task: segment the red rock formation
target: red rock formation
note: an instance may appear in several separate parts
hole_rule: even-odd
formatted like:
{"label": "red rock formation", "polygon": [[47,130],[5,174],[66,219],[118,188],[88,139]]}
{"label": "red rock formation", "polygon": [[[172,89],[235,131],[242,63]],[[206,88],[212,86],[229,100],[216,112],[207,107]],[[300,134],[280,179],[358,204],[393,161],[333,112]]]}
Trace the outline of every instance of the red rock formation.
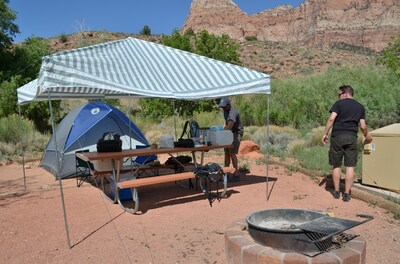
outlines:
{"label": "red rock formation", "polygon": [[370,48],[379,51],[385,48],[392,37],[400,33],[400,0],[307,0],[297,8],[287,5],[268,10],[249,16],[244,12],[231,0],[193,0],[189,14],[182,28],[183,32],[191,27],[196,33],[206,28],[208,32],[218,35],[225,33],[235,39],[242,40],[246,37],[255,36],[259,40],[264,40],[315,45],[323,47],[335,43],[343,43]]}

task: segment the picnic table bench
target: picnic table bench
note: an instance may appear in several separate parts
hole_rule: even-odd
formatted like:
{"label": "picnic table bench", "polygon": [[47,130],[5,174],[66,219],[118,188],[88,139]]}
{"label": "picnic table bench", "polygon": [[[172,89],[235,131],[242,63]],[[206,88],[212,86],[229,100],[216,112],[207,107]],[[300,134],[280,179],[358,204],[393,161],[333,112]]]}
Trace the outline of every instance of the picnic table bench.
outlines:
{"label": "picnic table bench", "polygon": [[[102,183],[102,188],[107,198],[114,202],[119,204],[121,208],[133,214],[137,212],[139,206],[138,187],[164,183],[169,182],[180,182],[184,180],[196,178],[196,175],[190,171],[178,173],[170,173],[163,175],[158,175],[144,178],[140,178],[136,175],[134,179],[123,181],[120,180],[121,172],[129,172],[132,168],[121,167],[121,159],[126,157],[141,156],[146,156],[162,154],[169,154],[172,158],[174,153],[192,152],[194,166],[203,165],[204,152],[215,149],[231,148],[233,145],[224,145],[220,146],[208,146],[189,148],[171,148],[149,149],[137,149],[123,150],[119,152],[88,152],[76,153],[76,156],[81,159],[89,162],[101,160],[111,160],[112,166],[112,170],[97,174],[101,176],[108,174],[112,174],[112,177],[115,182],[114,197],[109,197],[104,190],[104,177],[101,177]],[[119,190],[130,188],[132,192],[132,197],[134,204],[134,208],[128,208],[123,205],[119,197]],[[223,171],[224,190],[221,196],[225,195],[227,187],[227,173],[232,172],[233,168],[229,168],[225,167]],[[195,153],[200,151],[201,155],[200,163],[197,163]],[[136,173],[142,169],[145,170],[146,166],[141,166],[135,169]]]}
{"label": "picnic table bench", "polygon": [[[171,165],[162,164],[158,165],[150,165],[130,166],[124,166],[120,169],[120,173],[126,173],[134,171],[135,172],[140,174],[141,172],[150,171],[154,172],[155,175],[158,175],[158,171],[164,169],[175,169],[176,165]],[[95,169],[94,168],[91,172],[94,177],[99,176],[112,175],[113,172],[111,168],[111,170],[105,170],[99,171]],[[190,166],[194,166],[194,163],[185,163],[187,164],[183,164],[185,168],[186,167]]]}
{"label": "picnic table bench", "polygon": [[[183,172],[179,173],[163,175],[149,177],[133,179],[124,181],[117,182],[117,189],[125,189],[130,188],[132,193],[132,199],[134,203],[134,208],[128,208],[123,205],[118,199],[118,201],[121,207],[125,210],[133,214],[137,212],[139,208],[139,202],[138,187],[140,187],[158,184],[170,182],[194,179],[196,178],[196,174],[191,171],[186,171],[188,172]],[[223,167],[223,177],[224,189],[220,196],[220,197],[224,197],[227,190],[227,173],[230,173],[234,171],[234,168],[230,167]]]}

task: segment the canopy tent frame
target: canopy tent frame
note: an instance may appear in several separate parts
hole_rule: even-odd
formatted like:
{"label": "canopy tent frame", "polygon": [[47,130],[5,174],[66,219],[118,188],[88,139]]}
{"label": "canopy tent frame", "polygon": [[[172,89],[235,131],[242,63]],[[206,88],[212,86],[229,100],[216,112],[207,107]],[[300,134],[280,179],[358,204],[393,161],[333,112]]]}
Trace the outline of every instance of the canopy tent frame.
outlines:
{"label": "canopy tent frame", "polygon": [[[48,100],[53,134],[55,134],[55,128],[51,101],[55,100],[80,98],[85,99],[126,98],[160,98],[176,100],[209,100],[227,96],[233,96],[243,94],[267,94],[267,142],[269,138],[270,79],[268,75],[245,68],[150,42],[131,38],[122,40],[114,41],[78,49],[58,53],[44,57],[38,79],[34,80],[18,89],[18,104],[20,105],[32,102]],[[72,248],[70,241],[61,177],[58,177],[59,181],[68,246]],[[268,202],[268,172],[269,160],[267,143],[266,158],[266,199]],[[146,80],[154,78],[155,82]],[[58,157],[58,171],[60,166]],[[112,58],[106,57],[112,54]],[[102,60],[97,61],[99,56]],[[26,176],[24,171],[24,182]]]}

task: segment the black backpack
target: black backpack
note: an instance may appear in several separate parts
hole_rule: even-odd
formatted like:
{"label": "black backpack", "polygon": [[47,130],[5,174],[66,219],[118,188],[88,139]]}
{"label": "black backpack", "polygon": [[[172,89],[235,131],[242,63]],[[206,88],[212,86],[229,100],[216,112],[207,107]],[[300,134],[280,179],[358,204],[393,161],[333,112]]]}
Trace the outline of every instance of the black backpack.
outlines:
{"label": "black backpack", "polygon": [[[185,122],[181,137],[180,138],[182,139],[186,133],[187,137],[188,138],[193,138],[198,136],[199,124],[194,120],[192,119]],[[189,131],[186,130],[190,129],[189,130]]]}
{"label": "black backpack", "polygon": [[[191,138],[197,137],[197,134],[199,127],[198,123],[194,120],[193,121],[192,119],[185,122],[183,130],[181,136],[176,143],[175,141],[174,143],[174,147],[193,148],[195,144],[194,145],[194,141]],[[185,140],[184,138],[185,134],[187,138]]]}

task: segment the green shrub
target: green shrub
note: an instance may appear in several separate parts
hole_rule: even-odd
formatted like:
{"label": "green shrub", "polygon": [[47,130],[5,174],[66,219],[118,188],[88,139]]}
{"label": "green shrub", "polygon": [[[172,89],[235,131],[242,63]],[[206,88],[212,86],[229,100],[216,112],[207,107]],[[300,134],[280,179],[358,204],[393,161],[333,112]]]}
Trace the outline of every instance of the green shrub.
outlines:
{"label": "green shrub", "polygon": [[[14,115],[11,115],[7,118],[1,118],[0,121],[0,141],[2,142],[14,144],[21,141],[21,135],[20,120],[18,116],[19,115],[12,114]],[[35,127],[32,121],[26,119],[22,119],[22,134],[29,134],[30,132],[35,131]]]}
{"label": "green shrub", "polygon": [[12,115],[7,118],[0,118],[0,152],[2,159],[10,158],[16,155],[21,155],[23,152],[35,157],[40,157],[44,150],[51,135],[44,135],[40,133],[36,130],[35,126],[32,121],[24,118],[22,120],[22,133],[21,130],[21,125],[19,117],[16,115]]}
{"label": "green shrub", "polygon": [[292,154],[296,152],[301,151],[304,149],[305,149],[305,140],[303,139],[297,139],[290,142],[289,143],[287,147],[287,152],[288,154]]}
{"label": "green shrub", "polygon": [[321,127],[314,128],[308,133],[305,136],[306,143],[308,147],[319,146],[323,145],[322,144],[322,137],[324,133],[325,127],[323,126],[319,126]]}
{"label": "green shrub", "polygon": [[15,157],[17,150],[13,144],[9,144],[2,142],[0,142],[0,161],[9,160],[11,160],[14,155]]}
{"label": "green shrub", "polygon": [[[261,127],[253,134],[252,139],[254,142],[260,146],[260,153],[266,153],[267,147],[267,141],[268,139],[269,154],[274,155],[281,157],[284,157],[290,143],[298,138],[298,132],[290,128],[279,128],[275,126],[271,126],[270,128],[265,127]],[[267,140],[267,131],[269,128],[269,134]]]}
{"label": "green shrub", "polygon": [[281,126],[291,126],[297,128],[311,128],[319,126],[324,126],[329,115],[329,110],[332,105],[337,99],[337,88],[344,84],[349,84],[354,88],[355,92],[354,98],[366,106],[367,121],[370,127],[375,128],[385,126],[400,121],[400,79],[396,74],[389,70],[380,67],[369,65],[371,66],[361,66],[331,67],[324,73],[301,78],[294,77],[283,80],[272,80],[271,87],[272,90],[270,112],[270,123]]}
{"label": "green shrub", "polygon": [[332,48],[340,50],[344,50],[349,51],[353,53],[363,54],[370,55],[376,55],[376,52],[373,50],[367,47],[358,46],[350,44],[344,43],[345,42],[340,42],[338,43],[334,43],[331,45],[331,49]]}
{"label": "green shrub", "polygon": [[248,41],[256,41],[257,39],[257,37],[255,36],[247,36],[244,38]]}
{"label": "green shrub", "polygon": [[400,34],[396,35],[398,36],[393,37],[393,41],[389,43],[388,47],[383,51],[383,54],[377,58],[377,62],[384,65],[389,69],[399,76],[400,76],[400,62],[399,58],[400,50]]}
{"label": "green shrub", "polygon": [[68,42],[68,36],[67,35],[63,33],[64,34],[61,34],[59,39],[61,43],[65,43]]}
{"label": "green shrub", "polygon": [[312,67],[308,66],[305,67],[300,70],[300,73],[303,75],[309,75],[313,73],[314,71]]}
{"label": "green shrub", "polygon": [[140,32],[138,33],[141,35],[150,36],[151,34],[151,29],[148,25],[144,25],[144,26]]}
{"label": "green shrub", "polygon": [[250,166],[248,162],[242,162],[242,163],[239,168],[239,171],[242,173],[249,173],[250,171]]}
{"label": "green shrub", "polygon": [[219,110],[218,111],[206,112],[195,112],[193,116],[193,119],[197,121],[200,127],[220,126],[223,126],[225,123],[222,110],[217,109]]}

